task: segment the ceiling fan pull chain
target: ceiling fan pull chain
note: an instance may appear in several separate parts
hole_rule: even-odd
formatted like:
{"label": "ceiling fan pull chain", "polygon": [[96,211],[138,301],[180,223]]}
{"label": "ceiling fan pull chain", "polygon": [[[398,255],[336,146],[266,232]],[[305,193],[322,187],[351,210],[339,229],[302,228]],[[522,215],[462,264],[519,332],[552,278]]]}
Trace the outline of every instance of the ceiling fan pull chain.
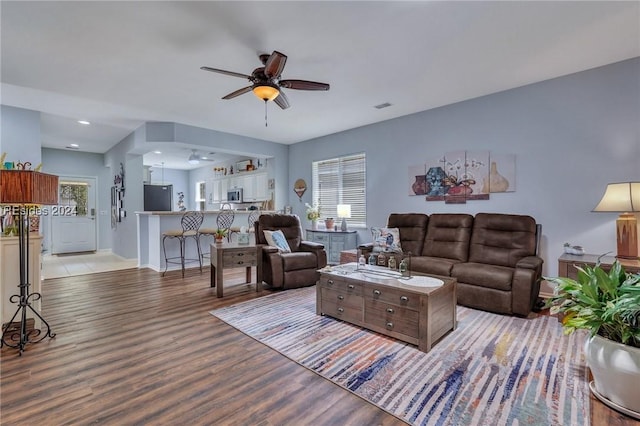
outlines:
{"label": "ceiling fan pull chain", "polygon": [[268,127],[267,118],[267,99],[264,99],[265,111],[265,127]]}

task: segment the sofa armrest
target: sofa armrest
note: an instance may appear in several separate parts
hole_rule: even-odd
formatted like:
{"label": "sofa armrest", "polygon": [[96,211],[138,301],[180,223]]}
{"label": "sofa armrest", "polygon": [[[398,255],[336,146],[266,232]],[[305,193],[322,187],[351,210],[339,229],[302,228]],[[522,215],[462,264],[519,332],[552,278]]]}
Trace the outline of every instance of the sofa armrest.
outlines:
{"label": "sofa armrest", "polygon": [[516,263],[516,268],[520,268],[536,270],[540,269],[543,263],[543,261],[540,257],[536,256],[529,256],[523,258]]}
{"label": "sofa armrest", "polygon": [[323,250],[324,248],[324,244],[315,242],[307,241],[302,241],[300,244],[300,251],[314,251]]}
{"label": "sofa armrest", "polygon": [[358,245],[358,249],[360,252],[360,254],[366,257],[372,252],[373,252],[373,243],[366,243]]}
{"label": "sofa armrest", "polygon": [[543,260],[537,256],[530,256],[522,259],[517,263],[514,273],[512,285],[512,310],[515,315],[527,316],[532,310],[539,295],[539,291],[541,279]]}

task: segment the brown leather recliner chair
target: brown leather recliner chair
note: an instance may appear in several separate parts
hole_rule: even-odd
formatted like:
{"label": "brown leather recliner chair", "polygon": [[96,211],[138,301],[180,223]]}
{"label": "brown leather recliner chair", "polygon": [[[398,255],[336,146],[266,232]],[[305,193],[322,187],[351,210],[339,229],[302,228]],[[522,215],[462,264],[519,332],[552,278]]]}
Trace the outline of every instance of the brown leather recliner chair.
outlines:
{"label": "brown leather recliner chair", "polygon": [[[263,281],[275,288],[289,289],[314,285],[320,279],[318,270],[326,266],[327,262],[326,252],[323,244],[303,240],[303,232],[298,215],[263,214],[259,217],[255,227],[255,236],[256,244],[261,245],[261,256]],[[282,231],[291,249],[291,253],[280,252],[277,248],[268,246],[264,233],[265,229],[272,231],[278,230]]]}

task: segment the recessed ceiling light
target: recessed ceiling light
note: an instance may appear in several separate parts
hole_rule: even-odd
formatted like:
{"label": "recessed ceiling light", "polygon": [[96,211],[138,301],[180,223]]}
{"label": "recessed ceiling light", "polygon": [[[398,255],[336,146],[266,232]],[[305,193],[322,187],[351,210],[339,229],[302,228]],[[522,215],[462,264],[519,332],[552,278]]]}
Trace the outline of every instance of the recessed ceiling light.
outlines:
{"label": "recessed ceiling light", "polygon": [[383,109],[391,106],[392,104],[388,102],[384,102],[386,103],[379,104],[374,106],[374,108],[379,109]]}
{"label": "recessed ceiling light", "polygon": [[91,123],[89,121],[83,120],[78,120],[77,122],[80,124],[86,125],[90,125]]}
{"label": "recessed ceiling light", "polygon": [[74,143],[68,145],[64,148],[70,149],[74,149],[75,150],[79,149],[79,145]]}
{"label": "recessed ceiling light", "polygon": [[162,152],[157,150],[152,152],[155,154],[162,154]]}

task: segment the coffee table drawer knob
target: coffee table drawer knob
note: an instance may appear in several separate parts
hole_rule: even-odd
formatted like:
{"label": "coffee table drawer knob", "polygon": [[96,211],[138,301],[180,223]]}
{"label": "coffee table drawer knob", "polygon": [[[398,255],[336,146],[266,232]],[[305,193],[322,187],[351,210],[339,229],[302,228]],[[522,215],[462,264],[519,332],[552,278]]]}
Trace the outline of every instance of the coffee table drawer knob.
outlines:
{"label": "coffee table drawer knob", "polygon": [[327,280],[327,283],[331,285],[335,283],[334,282],[333,280]]}
{"label": "coffee table drawer knob", "polygon": [[356,287],[354,285],[350,284],[349,286],[348,284],[348,289],[352,290]]}
{"label": "coffee table drawer knob", "polygon": [[388,308],[385,310],[389,313],[394,313],[394,309],[392,308]]}
{"label": "coffee table drawer knob", "polygon": [[400,299],[402,302],[406,302],[408,301],[408,297],[406,296],[401,296]]}
{"label": "coffee table drawer knob", "polygon": [[387,322],[386,325],[386,327],[391,329],[392,327],[393,329],[393,323],[391,322]]}
{"label": "coffee table drawer knob", "polygon": [[344,296],[342,295],[338,295],[338,299],[340,300],[344,300]]}
{"label": "coffee table drawer knob", "polygon": [[340,307],[336,310],[340,313],[343,313],[344,312],[344,308]]}
{"label": "coffee table drawer knob", "polygon": [[373,294],[378,296],[382,294],[381,293],[379,290],[375,290],[374,289]]}

